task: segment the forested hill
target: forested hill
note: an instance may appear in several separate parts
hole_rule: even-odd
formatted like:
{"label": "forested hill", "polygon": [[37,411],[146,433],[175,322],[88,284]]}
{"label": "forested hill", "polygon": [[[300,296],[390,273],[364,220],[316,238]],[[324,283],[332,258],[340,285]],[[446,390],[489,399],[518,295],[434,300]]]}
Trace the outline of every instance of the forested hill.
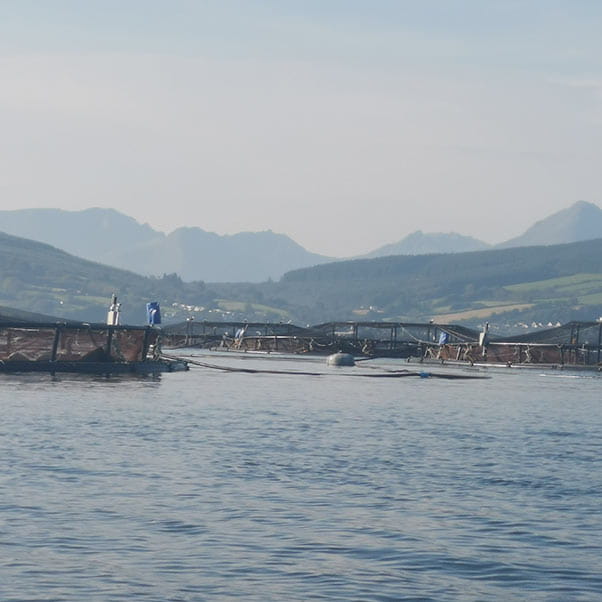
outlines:
{"label": "forested hill", "polygon": [[201,303],[205,298],[214,299],[202,282],[184,283],[174,274],[158,278],[150,278],[76,257],[49,245],[0,233],[0,305],[61,317],[91,321],[104,321],[112,293],[116,292],[123,307],[123,319],[131,323],[145,323],[145,302],[158,300],[167,308],[174,303]]}
{"label": "forested hill", "polygon": [[563,322],[575,319],[596,319],[602,315],[602,238],[577,243],[549,246],[514,248],[445,255],[399,256],[338,262],[289,272],[279,281],[273,294],[286,301],[293,313],[306,316],[309,323],[315,315],[313,308],[319,308],[323,320],[340,319],[431,319],[477,326],[485,320],[502,320],[510,327],[515,322]]}
{"label": "forested hill", "polygon": [[284,275],[282,282],[289,283],[298,282],[369,281],[378,282],[384,279],[419,279],[430,282],[434,285],[439,281],[441,285],[461,282],[501,286],[511,284],[569,275],[581,272],[602,273],[602,238],[582,242],[560,245],[527,247],[448,254],[409,256],[392,256],[380,258],[344,261],[291,271]]}

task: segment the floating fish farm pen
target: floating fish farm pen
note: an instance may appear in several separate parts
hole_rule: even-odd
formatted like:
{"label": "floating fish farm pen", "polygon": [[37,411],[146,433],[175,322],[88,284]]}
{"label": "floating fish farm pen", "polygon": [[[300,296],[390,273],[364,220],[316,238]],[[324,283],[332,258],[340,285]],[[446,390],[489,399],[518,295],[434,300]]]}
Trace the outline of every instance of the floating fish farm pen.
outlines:
{"label": "floating fish farm pen", "polygon": [[313,333],[312,329],[300,327],[290,323],[273,323],[222,321],[218,322],[188,320],[180,323],[163,326],[162,334],[163,346],[172,348],[189,347],[237,351],[255,351],[293,353],[305,353],[311,350],[311,341],[314,336],[322,336],[319,332]]}
{"label": "floating fish farm pen", "polygon": [[318,325],[312,327],[313,331],[321,333],[321,340],[343,352],[375,357],[420,358],[424,357],[430,345],[438,345],[443,341],[458,344],[478,339],[478,331],[455,325],[439,325],[431,322],[426,323],[343,321],[341,322],[330,322]]}
{"label": "floating fish farm pen", "polygon": [[350,321],[330,322],[304,328],[288,323],[213,322],[188,320],[180,323],[166,326],[163,330],[163,339],[165,347],[195,347],[224,350],[322,354],[327,355],[340,351],[351,354],[375,357],[423,357],[429,345],[439,341],[444,332],[446,341],[460,343],[478,339],[478,332],[459,326],[442,326],[433,324],[380,322],[354,322]]}
{"label": "floating fish farm pen", "polygon": [[571,322],[563,326],[529,333],[523,335],[503,337],[490,335],[487,327],[480,331],[461,326],[435,323],[373,322],[344,321],[324,323],[305,328],[290,324],[233,322],[188,321],[167,326],[163,331],[164,345],[172,347],[197,347],[229,351],[251,351],[324,354],[343,352],[356,356],[401,358],[409,361],[516,366],[550,365],[555,367],[596,368],[602,366],[602,322]]}
{"label": "floating fish farm pen", "polygon": [[102,374],[133,373],[155,373],[187,369],[185,363],[165,359],[160,356],[159,345],[160,331],[151,327],[78,323],[64,323],[12,322],[0,320],[0,372],[68,372]]}

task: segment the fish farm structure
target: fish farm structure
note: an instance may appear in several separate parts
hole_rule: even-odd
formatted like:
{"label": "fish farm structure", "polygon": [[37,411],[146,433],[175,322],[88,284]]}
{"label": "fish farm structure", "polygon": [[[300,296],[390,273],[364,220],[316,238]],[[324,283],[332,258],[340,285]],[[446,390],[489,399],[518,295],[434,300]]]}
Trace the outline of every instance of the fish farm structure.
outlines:
{"label": "fish farm structure", "polygon": [[195,347],[225,351],[329,354],[339,351],[365,357],[388,357],[403,358],[409,361],[516,366],[550,365],[556,367],[577,367],[598,368],[602,367],[602,321],[571,322],[562,326],[506,337],[491,335],[486,328],[482,332],[462,326],[435,323],[373,322],[350,321],[330,322],[308,327],[285,323],[223,322],[196,321],[191,319],[181,323],[165,326],[160,337],[165,347]]}
{"label": "fish farm structure", "polygon": [[413,322],[337,321],[303,327],[288,323],[205,321],[191,319],[161,327],[158,303],[147,303],[148,326],[126,326],[119,323],[119,304],[113,294],[106,323],[92,323],[63,320],[0,307],[0,372],[28,371],[109,373],[132,372],[150,373],[188,369],[186,362],[162,353],[161,348],[198,348],[222,351],[326,355],[340,352],[361,358],[401,358],[410,362],[517,367],[543,366],[602,370],[602,320],[587,322],[571,322],[554,328],[540,329],[520,335],[503,337],[490,334],[487,323],[482,332],[459,325]]}
{"label": "fish farm structure", "polygon": [[67,322],[46,322],[4,320],[0,315],[0,372],[70,372],[99,374],[140,373],[145,374],[187,369],[186,362],[167,360],[161,356],[159,343],[160,331],[151,327],[129,326]]}

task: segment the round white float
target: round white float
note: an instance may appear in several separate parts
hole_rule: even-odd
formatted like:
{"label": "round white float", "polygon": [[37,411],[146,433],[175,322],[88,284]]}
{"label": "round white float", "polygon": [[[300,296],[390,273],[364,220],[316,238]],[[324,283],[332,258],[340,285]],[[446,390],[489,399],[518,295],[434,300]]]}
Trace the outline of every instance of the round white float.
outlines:
{"label": "round white float", "polygon": [[327,364],[333,366],[354,366],[355,364],[354,356],[350,354],[346,353],[339,352],[328,356],[327,360]]}

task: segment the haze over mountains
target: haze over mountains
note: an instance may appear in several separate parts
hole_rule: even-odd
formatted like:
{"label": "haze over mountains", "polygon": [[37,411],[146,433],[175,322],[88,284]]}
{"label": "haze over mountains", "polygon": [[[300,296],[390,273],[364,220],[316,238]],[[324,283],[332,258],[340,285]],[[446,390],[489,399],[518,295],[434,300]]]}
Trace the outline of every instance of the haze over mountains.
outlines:
{"label": "haze over mountains", "polygon": [[414,232],[398,242],[384,246],[364,256],[366,257],[377,257],[389,255],[414,255],[438,253],[455,253],[500,248],[562,244],[594,239],[602,237],[602,209],[593,203],[582,201],[578,201],[568,208],[553,214],[537,222],[521,235],[496,245],[491,245],[475,238],[454,233],[424,233],[420,231]]}
{"label": "haze over mountains", "polygon": [[[277,280],[288,271],[330,262],[336,259],[309,252],[286,235],[270,231],[241,233],[223,236],[194,227],[181,227],[166,235],[113,209],[94,208],[81,211],[66,211],[58,209],[26,209],[0,212],[0,232],[47,243],[74,255],[141,274],[158,276],[176,272],[184,281],[229,282],[261,282],[271,279]],[[602,237],[602,210],[596,204],[580,201],[568,208],[539,221],[520,236],[493,247],[482,241],[455,233],[424,233],[418,230],[395,243],[385,245],[362,257],[373,258],[391,255],[415,255],[439,253],[455,253],[497,248],[568,243]]]}
{"label": "haze over mountains", "polygon": [[58,209],[29,209],[10,211],[0,211],[0,231],[13,235],[46,243],[80,257],[142,274],[159,276],[168,273],[176,273],[186,281],[202,280],[212,282],[259,282],[278,278],[289,270],[332,261],[332,258],[310,253],[287,236],[270,231],[241,233],[223,236],[194,227],[181,227],[168,234],[154,230],[148,224],[141,224],[132,218],[112,209],[91,208],[83,211],[66,211]]}
{"label": "haze over mountains", "polygon": [[454,233],[424,233],[420,230],[406,236],[406,237],[396,243],[385,245],[363,256],[363,257],[368,258],[380,257],[392,255],[417,255],[439,253],[453,253],[483,250],[490,248],[490,245],[475,238]]}
{"label": "haze over mountains", "polygon": [[598,238],[602,238],[602,210],[595,204],[583,201],[579,201],[568,208],[560,211],[536,223],[520,236],[509,240],[496,246],[501,248],[569,243]]}

